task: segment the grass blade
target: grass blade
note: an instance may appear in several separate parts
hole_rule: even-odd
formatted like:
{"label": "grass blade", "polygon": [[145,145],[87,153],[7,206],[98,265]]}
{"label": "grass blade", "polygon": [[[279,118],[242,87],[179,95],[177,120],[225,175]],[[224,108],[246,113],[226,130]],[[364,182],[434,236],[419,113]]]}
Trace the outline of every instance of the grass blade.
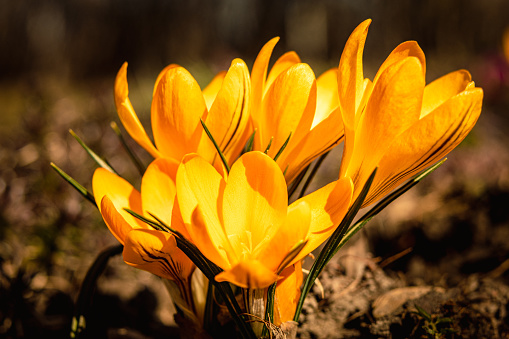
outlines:
{"label": "grass blade", "polygon": [[93,204],[97,207],[94,196],[87,189],[66,173],[55,164],[51,161],[50,165],[59,175],[76,189],[82,196]]}
{"label": "grass blade", "polygon": [[113,173],[118,174],[111,166],[108,162],[99,156],[86,145],[72,129],[69,130],[70,133],[78,142],[92,158],[99,166],[104,168],[108,170]]}

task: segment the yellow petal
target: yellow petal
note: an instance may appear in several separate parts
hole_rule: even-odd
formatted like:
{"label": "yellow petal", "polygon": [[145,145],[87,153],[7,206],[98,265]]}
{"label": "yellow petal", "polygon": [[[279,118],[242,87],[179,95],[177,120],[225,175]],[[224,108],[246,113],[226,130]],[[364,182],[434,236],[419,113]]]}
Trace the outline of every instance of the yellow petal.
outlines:
{"label": "yellow petal", "polygon": [[458,70],[450,73],[437,79],[426,86],[424,90],[422,110],[420,117],[421,119],[440,105],[453,96],[465,90],[471,81],[471,77],[469,72],[465,70]]}
{"label": "yellow petal", "polygon": [[338,107],[333,112],[310,131],[292,149],[284,151],[278,161],[282,168],[287,169],[285,176],[287,183],[291,183],[301,171],[315,159],[339,144],[344,138],[344,133],[341,115]]}
{"label": "yellow petal", "polygon": [[271,236],[265,246],[261,246],[254,255],[260,262],[263,262],[266,267],[275,272],[279,270],[281,264],[291,251],[298,243],[306,240],[309,232],[310,225],[311,211],[308,203],[304,201],[300,201],[299,203],[291,205],[288,209],[288,215],[283,225],[281,225],[276,233]]}
{"label": "yellow petal", "polygon": [[188,153],[196,152],[202,131],[202,127],[199,120],[206,114],[207,110],[200,87],[188,71],[181,67],[174,67],[167,70],[160,80],[153,98],[151,112],[153,133],[156,145],[160,152],[165,156],[180,161],[183,156]]}
{"label": "yellow petal", "polygon": [[230,269],[216,275],[215,280],[219,282],[227,281],[243,288],[257,289],[266,288],[276,281],[277,281],[278,277],[274,272],[269,269],[262,263],[257,260],[246,260],[239,263]]}
{"label": "yellow petal", "polygon": [[[264,90],[266,87],[266,81],[268,66],[272,52],[280,37],[275,37],[265,44],[260,51],[254,63],[251,74],[252,94],[252,101],[251,118],[254,122],[253,128],[266,125],[265,118],[262,111],[262,102],[264,94]],[[261,144],[261,140],[265,140],[263,129],[258,129],[254,140],[259,144]]]}
{"label": "yellow petal", "polygon": [[421,64],[422,68],[423,76],[425,76],[426,70],[425,56],[424,53],[416,41],[408,41],[402,43],[395,48],[380,67],[377,73],[373,82],[375,83],[381,75],[388,67],[409,57],[414,57],[418,59]]}
{"label": "yellow petal", "polygon": [[179,163],[172,159],[162,158],[158,158],[149,165],[142,178],[141,189],[142,207],[144,215],[152,214],[156,216],[167,224],[171,223],[172,210],[176,192],[175,182],[177,169],[178,169]]}
{"label": "yellow petal", "polygon": [[253,108],[254,114],[259,114],[261,102],[263,97],[267,74],[268,66],[272,52],[275,46],[279,40],[279,37],[275,37],[269,41],[263,46],[255,60],[252,70],[251,76],[252,86]]}
{"label": "yellow petal", "polygon": [[474,126],[481,112],[483,92],[479,87],[462,92],[451,98],[412,126],[394,141],[383,158],[381,159],[376,177],[368,196],[364,204],[365,206],[374,202],[382,197],[407,179],[435,163],[444,157],[462,141]]}
{"label": "yellow petal", "polygon": [[227,73],[226,71],[220,71],[203,90],[203,94],[206,105],[209,111],[218,93],[221,88],[223,81]]}
{"label": "yellow petal", "polygon": [[127,62],[125,62],[120,69],[117,75],[114,86],[115,102],[117,110],[120,120],[131,137],[154,157],[156,158],[160,156],[159,151],[154,146],[138,118],[128,97],[127,70]]}
{"label": "yellow petal", "polygon": [[286,217],[288,204],[287,187],[283,174],[275,162],[265,154],[260,152],[248,152],[236,161],[230,171],[224,194],[223,212],[224,224],[226,234],[239,236],[242,243],[251,251],[266,238],[270,239],[283,223]]}
{"label": "yellow petal", "polygon": [[122,245],[125,243],[125,239],[128,233],[133,230],[133,226],[127,223],[120,213],[117,210],[111,201],[108,196],[104,196],[101,201],[100,208],[101,214],[106,224],[111,232],[115,237]]}
{"label": "yellow petal", "polygon": [[160,82],[163,77],[167,72],[169,70],[176,67],[180,67],[179,65],[175,64],[171,64],[167,66],[159,73],[157,78],[156,79],[155,84],[153,90],[153,97],[155,96],[156,92],[157,89]]}
{"label": "yellow petal", "polygon": [[368,30],[371,20],[369,19],[359,24],[352,33],[347,41],[340,60],[338,71],[338,85],[339,103],[343,117],[345,128],[352,129],[354,128],[356,110],[360,103],[362,96],[364,79],[362,57]]}
{"label": "yellow petal", "polygon": [[308,236],[308,241],[300,253],[292,263],[295,263],[301,260],[309,253],[315,249],[329,237],[344,218],[352,202],[353,184],[350,178],[343,178],[325,186],[318,190],[294,202],[291,206],[302,201],[308,202],[311,212],[311,219],[310,228]]}
{"label": "yellow petal", "polygon": [[142,214],[141,195],[133,186],[124,179],[115,174],[114,174],[103,168],[97,168],[94,173],[92,183],[93,191],[97,206],[98,206],[101,212],[101,201],[106,194],[124,220],[132,227],[147,228],[147,225],[124,210],[124,208],[128,208],[137,213]]}
{"label": "yellow petal", "polygon": [[195,154],[191,154],[184,157],[177,172],[177,194],[179,207],[183,221],[193,242],[205,256],[224,269],[229,267],[226,252],[231,251],[222,224],[222,200],[224,189],[226,184],[221,175],[207,161]]}
{"label": "yellow petal", "polygon": [[169,233],[155,230],[132,230],[127,236],[124,248],[123,255],[124,261],[131,266],[150,272],[163,278],[179,282],[181,283],[188,280],[195,267],[191,261],[177,246],[174,236]]}
{"label": "yellow petal", "polygon": [[266,93],[274,81],[281,73],[285,71],[292,66],[301,62],[300,58],[295,52],[291,51],[284,54],[275,62],[270,71],[265,84],[264,89],[264,94]]}
{"label": "yellow petal", "polygon": [[[222,86],[207,116],[206,124],[214,139],[223,153],[228,158],[237,158],[239,154],[233,154],[233,150],[237,150],[237,144],[242,138],[249,118],[250,96],[250,86],[249,73],[246,64],[240,59],[235,59],[232,64],[222,83]],[[212,163],[216,159],[220,162],[217,152],[212,142],[205,132],[203,133],[198,153],[200,154]]]}
{"label": "yellow petal", "polygon": [[342,163],[341,166],[347,166],[346,175],[352,178],[355,188],[354,200],[358,194],[369,176],[393,140],[419,119],[424,87],[424,79],[420,61],[414,57],[404,59],[390,66],[385,70],[375,84],[364,113],[361,117],[355,133],[355,147],[349,163]]}
{"label": "yellow petal", "polygon": [[[338,72],[337,68],[334,68],[327,71],[317,78],[316,82],[317,86],[317,103],[316,110],[311,128],[312,129],[327,118],[339,105],[338,88],[337,80]],[[342,128],[342,126],[338,128]]]}
{"label": "yellow petal", "polygon": [[301,294],[300,285],[301,287],[303,281],[302,266],[300,262],[287,268],[281,273],[282,279],[277,282],[275,294],[274,307],[274,318],[273,322],[276,326],[280,326],[283,322],[292,321],[295,313],[297,304]]}
{"label": "yellow petal", "polygon": [[[268,154],[273,158],[289,136],[291,131],[294,134],[291,140],[299,140],[297,134],[302,134],[309,130],[312,122],[316,105],[316,86],[314,74],[308,64],[298,64],[291,67],[278,76],[264,99],[263,105],[265,121],[265,125],[259,125],[257,119],[253,119],[256,128],[264,131],[263,140],[260,140],[260,144],[255,144],[255,149],[264,151],[272,136],[274,137],[270,150]],[[298,127],[303,132],[296,131]]]}

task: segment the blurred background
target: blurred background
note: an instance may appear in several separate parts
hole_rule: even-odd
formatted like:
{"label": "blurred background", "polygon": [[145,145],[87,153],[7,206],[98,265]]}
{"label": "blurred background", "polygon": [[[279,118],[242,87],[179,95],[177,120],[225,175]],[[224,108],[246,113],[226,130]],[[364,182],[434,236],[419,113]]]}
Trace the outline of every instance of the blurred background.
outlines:
{"label": "blurred background", "polygon": [[[427,82],[456,69],[468,68],[477,84],[485,90],[483,113],[473,132],[438,171],[369,224],[365,232],[374,256],[386,258],[410,248],[412,252],[386,268],[408,274],[408,281],[425,281],[430,284],[454,284],[472,274],[503,268],[499,276],[507,282],[506,268],[509,251],[509,163],[507,130],[509,118],[509,55],[504,56],[503,34],[509,27],[509,2],[505,0],[476,1],[472,0],[411,1],[323,0],[304,1],[238,0],[197,1],[159,0],[74,0],[18,1],[0,0],[0,186],[0,337],[30,337],[41,333],[65,338],[69,330],[74,302],[87,269],[102,249],[118,243],[105,227],[97,210],[54,172],[48,164],[52,161],[89,189],[95,164],[68,133],[71,128],[95,151],[109,160],[113,167],[132,182],[139,182],[139,177],[109,125],[110,121],[118,121],[113,100],[113,84],[116,73],[124,61],[129,62],[128,77],[131,100],[145,127],[150,130],[150,104],[153,83],[159,71],[171,62],[187,67],[203,88],[217,71],[227,69],[233,57],[242,57],[250,67],[260,48],[272,37],[281,36],[272,59],[289,50],[295,50],[313,69],[317,76],[330,67],[337,67],[343,46],[352,30],[363,20],[372,18],[364,55],[365,75],[371,78],[390,51],[403,41],[417,40],[425,53],[427,60]],[[130,327],[149,337],[171,335],[173,321],[166,294],[160,282],[149,274],[130,268],[117,255],[99,281],[96,302],[96,318],[107,317],[110,328]],[[321,176],[336,176],[340,160],[337,152],[329,158]],[[129,140],[146,165],[151,158]]]}

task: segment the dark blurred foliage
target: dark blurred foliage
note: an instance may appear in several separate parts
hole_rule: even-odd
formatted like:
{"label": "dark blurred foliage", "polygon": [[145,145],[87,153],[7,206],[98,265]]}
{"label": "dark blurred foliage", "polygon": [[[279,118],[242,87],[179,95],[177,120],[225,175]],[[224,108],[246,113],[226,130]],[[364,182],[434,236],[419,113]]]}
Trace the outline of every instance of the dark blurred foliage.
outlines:
{"label": "dark blurred foliage", "polygon": [[[364,55],[367,76],[371,77],[392,49],[405,40],[417,40],[427,56],[427,81],[460,68],[469,68],[477,85],[485,89],[484,111],[477,127],[460,150],[438,171],[428,186],[398,205],[370,225],[375,255],[388,256],[413,245],[416,256],[395,266],[404,271],[415,270],[405,263],[419,259],[437,267],[432,278],[452,270],[440,260],[444,255],[456,264],[460,280],[480,267],[490,271],[509,255],[507,242],[509,191],[507,123],[509,99],[509,65],[502,53],[502,35],[509,23],[509,1],[439,0],[316,0],[302,1],[280,0],[110,0],[0,0],[0,337],[30,337],[33,332],[55,337],[67,337],[72,306],[87,268],[102,249],[117,242],[104,225],[98,212],[51,169],[48,162],[53,161],[89,189],[95,164],[66,131],[73,128],[90,147],[106,158],[125,177],[137,185],[140,179],[108,124],[112,120],[117,120],[112,96],[115,74],[125,60],[129,62],[130,97],[147,130],[153,81],[163,67],[171,63],[178,63],[189,69],[203,87],[217,71],[227,68],[234,57],[242,57],[250,67],[260,48],[273,36],[281,37],[274,56],[293,49],[319,74],[327,68],[337,66],[345,42],[352,30],[364,19],[373,18]],[[99,282],[95,311],[98,319],[117,313],[107,326],[126,327],[157,338],[155,332],[167,333],[168,329],[147,330],[149,325],[162,326],[172,322],[167,294],[158,279],[124,265],[119,256]],[[337,175],[338,160],[329,155],[330,173]],[[104,333],[107,319],[90,330]],[[146,165],[151,157],[134,147]],[[474,245],[485,250],[479,255],[470,249]],[[160,303],[153,304],[147,285]],[[440,214],[428,212],[439,207]],[[105,309],[104,304],[120,306]],[[478,205],[479,214],[471,207]]]}

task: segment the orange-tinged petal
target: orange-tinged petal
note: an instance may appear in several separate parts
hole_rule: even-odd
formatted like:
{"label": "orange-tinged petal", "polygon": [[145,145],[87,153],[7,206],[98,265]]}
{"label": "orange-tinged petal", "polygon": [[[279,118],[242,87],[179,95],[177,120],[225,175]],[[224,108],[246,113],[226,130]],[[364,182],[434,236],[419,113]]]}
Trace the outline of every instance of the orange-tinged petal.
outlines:
{"label": "orange-tinged petal", "polygon": [[171,64],[167,66],[159,73],[157,78],[156,79],[155,84],[153,90],[153,97],[155,96],[156,92],[156,91],[161,80],[168,70],[169,70],[176,67],[180,67],[179,65],[175,64]]}
{"label": "orange-tinged petal", "polygon": [[202,131],[202,127],[199,120],[206,114],[207,110],[201,90],[195,79],[190,75],[188,71],[181,67],[174,67],[167,70],[160,80],[153,98],[151,112],[153,132],[156,146],[164,156],[180,161],[184,154],[196,152]]}
{"label": "orange-tinged petal", "polygon": [[300,287],[303,281],[302,266],[300,262],[287,268],[281,273],[282,279],[277,282],[274,303],[274,318],[273,322],[276,326],[280,326],[283,323],[289,321],[293,321],[293,319],[301,292]]}
{"label": "orange-tinged petal", "polygon": [[337,68],[333,68],[325,72],[317,78],[316,82],[317,86],[317,101],[316,110],[311,128],[312,129],[327,118],[339,105],[338,88],[337,80],[338,72]]}
{"label": "orange-tinged petal", "polygon": [[155,230],[132,230],[127,236],[124,248],[123,255],[124,261],[131,266],[147,271],[166,279],[181,282],[188,280],[195,267],[191,261],[177,246],[175,237],[169,233]]}
{"label": "orange-tinged petal", "polygon": [[[254,62],[251,74],[252,94],[251,118],[254,124],[253,128],[257,128],[259,126],[263,126],[266,124],[264,115],[262,111],[262,102],[265,91],[268,66],[273,50],[279,39],[279,37],[275,37],[269,41],[263,46]],[[255,138],[256,144],[261,144],[261,141],[266,139],[263,128],[258,128]]]}
{"label": "orange-tinged petal", "polygon": [[373,89],[364,113],[361,117],[355,133],[355,147],[350,162],[346,164],[342,163],[342,166],[347,166],[346,175],[352,178],[355,188],[354,200],[362,188],[365,182],[393,140],[419,119],[424,87],[424,79],[420,61],[414,57],[409,57],[388,67],[382,74]]}
{"label": "orange-tinged petal", "polygon": [[471,76],[469,72],[465,70],[457,70],[459,71],[452,72],[439,78],[427,85],[424,90],[422,109],[420,117],[421,119],[436,108],[455,95],[465,90],[471,81]]}
{"label": "orange-tinged petal", "polygon": [[291,205],[288,209],[288,215],[284,223],[272,237],[267,241],[265,246],[261,246],[257,249],[259,253],[254,253],[254,256],[268,268],[275,272],[286,267],[280,267],[281,264],[295,246],[300,242],[305,241],[309,232],[310,225],[311,211],[308,203],[304,201],[300,201],[299,203]]}
{"label": "orange-tinged petal", "polygon": [[218,93],[221,88],[223,81],[227,73],[226,71],[222,71],[220,72],[219,72],[203,90],[203,94],[206,105],[209,111],[212,106],[212,105]]}
{"label": "orange-tinged petal", "polygon": [[283,174],[273,159],[261,152],[248,152],[236,161],[230,171],[224,194],[223,211],[224,225],[226,234],[239,236],[243,244],[247,247],[249,252],[253,251],[255,247],[267,238],[271,238],[283,223],[286,217],[288,204],[287,187]]}
{"label": "orange-tinged petal", "polygon": [[123,125],[131,137],[154,157],[156,158],[160,156],[159,151],[154,146],[147,134],[135,112],[128,96],[129,93],[127,79],[127,62],[125,62],[120,69],[117,75],[114,86],[115,102],[119,117]]}
{"label": "orange-tinged petal", "polygon": [[328,151],[339,144],[344,138],[344,133],[341,115],[338,107],[333,112],[310,131],[291,149],[284,151],[278,161],[282,168],[287,168],[285,176],[287,183],[291,183],[304,168],[311,163],[314,159]]}
{"label": "orange-tinged petal", "polygon": [[176,183],[179,208],[181,212],[182,220],[186,227],[192,240],[202,253],[222,268],[229,267],[225,251],[229,251],[228,242],[222,224],[222,203],[224,188],[226,184],[222,176],[206,161],[201,157],[195,154],[191,154],[184,157],[177,172],[177,179]]}
{"label": "orange-tinged petal", "polygon": [[257,289],[266,288],[276,281],[277,281],[278,277],[274,272],[267,268],[264,264],[257,260],[246,260],[241,262],[229,269],[216,275],[215,280],[219,282],[227,281],[243,288]]}
{"label": "orange-tinged petal", "polygon": [[378,80],[382,73],[390,66],[406,58],[410,57],[414,57],[418,59],[421,64],[422,68],[423,76],[425,76],[426,70],[426,66],[425,57],[424,53],[416,41],[408,41],[402,43],[395,48],[380,67],[374,79],[374,83]]}
{"label": "orange-tinged petal", "polygon": [[103,168],[97,168],[94,173],[92,183],[93,191],[97,206],[98,206],[101,212],[101,201],[106,194],[124,220],[132,227],[147,228],[147,225],[124,210],[124,208],[128,208],[139,214],[142,214],[141,197],[139,192],[129,183],[124,179],[113,173]]}
{"label": "orange-tinged petal", "polygon": [[451,98],[412,126],[397,138],[394,141],[380,162],[378,171],[374,182],[364,205],[370,204],[382,197],[407,179],[440,160],[459,144],[466,136],[476,123],[481,111],[483,92],[479,87],[462,92]]}
{"label": "orange-tinged petal", "polygon": [[[237,144],[242,138],[249,119],[250,95],[251,88],[250,87],[249,72],[245,63],[240,59],[235,59],[232,64],[222,83],[222,86],[207,116],[206,125],[222,152],[229,158],[236,158],[239,154],[232,154],[233,150],[237,149]],[[212,163],[216,159],[220,162],[217,152],[212,142],[206,133],[203,133],[198,153],[202,155]]]}
{"label": "orange-tinged petal", "polygon": [[[314,74],[308,64],[298,64],[291,67],[278,76],[264,99],[263,106],[266,125],[257,125],[257,121],[253,119],[256,128],[264,131],[264,140],[260,140],[261,144],[255,144],[255,149],[264,151],[272,136],[274,137],[271,148],[268,154],[273,158],[291,133],[298,134],[297,128],[309,131],[313,118],[314,112],[316,105],[316,86]],[[299,137],[293,135],[292,140]],[[300,121],[305,119],[305,123]]]}
{"label": "orange-tinged petal", "polygon": [[345,216],[352,202],[353,184],[350,178],[342,178],[325,186],[318,190],[301,198],[291,205],[304,201],[308,203],[311,211],[311,219],[310,228],[308,236],[308,241],[297,257],[291,263],[295,263],[303,259],[309,253],[315,249],[329,237]]}
{"label": "orange-tinged petal", "polygon": [[100,207],[101,214],[106,224],[111,232],[115,237],[122,245],[125,243],[125,239],[128,233],[133,230],[133,227],[125,221],[125,220],[122,216],[117,210],[111,201],[108,196],[104,196],[101,201]]}
{"label": "orange-tinged petal", "polygon": [[359,106],[362,96],[364,79],[362,57],[368,30],[371,20],[367,19],[355,28],[347,41],[341,57],[338,69],[338,85],[339,103],[343,116],[345,128],[354,129],[355,116],[358,105]]}
{"label": "orange-tinged petal", "polygon": [[158,158],[149,165],[143,176],[141,186],[141,191],[142,207],[144,214],[148,216],[151,213],[169,225],[171,222],[172,211],[176,192],[175,180],[176,182],[176,174],[179,164],[178,162],[172,159],[164,158]]}
{"label": "orange-tinged petal", "polygon": [[265,95],[268,90],[274,81],[281,73],[285,71],[292,66],[301,62],[300,58],[295,52],[291,51],[284,54],[275,62],[270,71],[265,84],[263,94]]}

